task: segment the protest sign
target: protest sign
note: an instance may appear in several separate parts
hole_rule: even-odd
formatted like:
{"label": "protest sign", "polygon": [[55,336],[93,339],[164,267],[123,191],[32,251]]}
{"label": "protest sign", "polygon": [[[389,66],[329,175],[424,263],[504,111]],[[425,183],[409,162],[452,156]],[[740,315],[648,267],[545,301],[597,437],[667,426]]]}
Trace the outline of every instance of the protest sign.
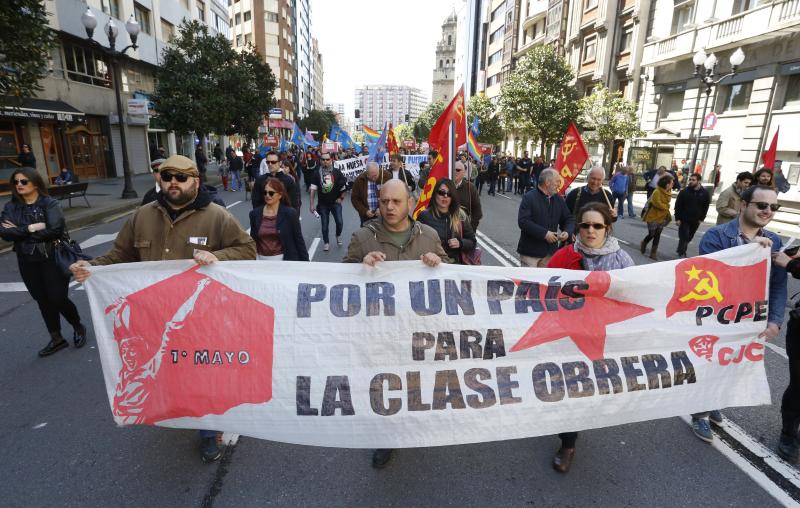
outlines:
{"label": "protest sign", "polygon": [[278,271],[272,263],[252,261],[223,262],[200,268],[189,261],[134,263],[93,268],[86,286],[112,415],[118,424],[153,424],[167,427],[223,430],[264,439],[319,446],[384,448],[447,445],[521,438],[610,426],[734,406],[771,403],[764,367],[764,341],[757,338],[767,323],[768,250],[752,244],[705,256],[605,272],[450,265],[429,268],[414,260],[377,265],[284,262]]}
{"label": "protest sign", "polygon": [[[334,161],[334,167],[341,171],[348,181],[353,182],[366,168],[367,156],[359,157]],[[405,167],[412,175],[416,181],[419,177],[420,163],[427,160],[427,155],[403,155]],[[390,170],[388,153],[380,165],[382,169]]]}

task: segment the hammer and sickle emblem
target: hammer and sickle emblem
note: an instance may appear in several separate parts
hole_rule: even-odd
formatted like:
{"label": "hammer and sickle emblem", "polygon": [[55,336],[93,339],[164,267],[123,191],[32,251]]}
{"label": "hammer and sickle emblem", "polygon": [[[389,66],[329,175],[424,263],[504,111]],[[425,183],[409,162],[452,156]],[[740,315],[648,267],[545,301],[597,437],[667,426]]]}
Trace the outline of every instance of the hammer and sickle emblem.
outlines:
{"label": "hammer and sickle emblem", "polygon": [[562,157],[566,159],[571,153],[574,149],[577,144],[575,140],[571,139],[562,144],[561,151]]}
{"label": "hammer and sickle emblem", "polygon": [[703,301],[707,300],[714,299],[719,303],[724,299],[719,290],[718,281],[713,272],[706,270],[707,277],[702,278],[696,285],[694,289],[679,299],[681,303],[691,300]]}
{"label": "hammer and sickle emblem", "polygon": [[459,95],[456,102],[456,112],[460,120],[463,118],[463,98]]}

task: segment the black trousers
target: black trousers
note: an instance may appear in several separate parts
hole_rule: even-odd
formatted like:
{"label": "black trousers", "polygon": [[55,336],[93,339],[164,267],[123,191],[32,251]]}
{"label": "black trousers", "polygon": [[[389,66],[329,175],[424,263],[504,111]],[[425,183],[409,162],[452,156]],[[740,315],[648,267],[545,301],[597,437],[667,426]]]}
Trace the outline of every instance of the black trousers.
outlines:
{"label": "black trousers", "polygon": [[689,244],[692,240],[699,226],[699,222],[690,222],[685,220],[680,223],[678,230],[679,236],[679,241],[677,251],[679,255],[685,255]]}
{"label": "black trousers", "polygon": [[32,297],[36,301],[49,332],[61,332],[60,314],[74,327],[80,324],[81,320],[76,307],[68,296],[69,279],[61,273],[54,261],[51,258],[43,261],[30,262],[18,261],[21,276],[25,285]]}
{"label": "black trousers", "polygon": [[[789,384],[783,396],[781,409],[783,424],[783,429],[785,433],[797,432],[797,426],[800,422],[800,320],[791,316],[787,327],[786,342],[786,349],[789,362],[789,367],[790,375]],[[799,313],[800,309],[796,309]]]}
{"label": "black trousers", "polygon": [[562,442],[562,448],[574,448],[575,446],[578,435],[578,432],[567,432],[563,433],[559,433],[558,435]]}

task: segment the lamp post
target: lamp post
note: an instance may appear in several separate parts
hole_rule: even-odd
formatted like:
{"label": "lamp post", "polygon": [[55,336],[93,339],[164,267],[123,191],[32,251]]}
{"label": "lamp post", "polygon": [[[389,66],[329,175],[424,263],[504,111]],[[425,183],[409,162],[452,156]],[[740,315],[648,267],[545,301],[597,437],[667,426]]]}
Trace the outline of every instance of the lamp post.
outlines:
{"label": "lamp post", "polygon": [[705,86],[705,98],[703,110],[697,135],[690,170],[693,172],[697,162],[701,137],[710,95],[712,88],[718,84],[723,80],[735,74],[737,69],[744,61],[745,55],[740,47],[729,58],[731,66],[731,72],[715,80],[714,72],[718,61],[714,54],[707,55],[703,50],[699,50],[693,57],[693,63],[695,67],[694,76],[699,78],[701,84]]}
{"label": "lamp post", "polygon": [[132,14],[125,24],[125,28],[130,37],[131,44],[117,51],[115,45],[119,30],[116,22],[110,16],[103,30],[109,41],[108,49],[93,39],[93,34],[97,24],[97,20],[89,7],[80,18],[86,30],[87,37],[93,44],[103,50],[106,54],[110,55],[115,95],[121,146],[124,178],[124,186],[121,197],[127,199],[139,197],[132,184],[132,174],[128,154],[126,134],[126,126],[123,115],[120,85],[121,77],[121,71],[118,58],[130,49],[134,50],[138,47],[136,43],[140,28],[139,24]]}

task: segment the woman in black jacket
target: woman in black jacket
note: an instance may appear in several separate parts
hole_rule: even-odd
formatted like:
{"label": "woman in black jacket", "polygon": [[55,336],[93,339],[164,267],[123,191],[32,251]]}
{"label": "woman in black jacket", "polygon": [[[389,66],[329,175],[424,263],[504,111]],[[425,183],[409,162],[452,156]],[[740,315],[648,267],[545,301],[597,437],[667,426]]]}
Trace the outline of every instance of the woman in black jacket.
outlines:
{"label": "woman in black jacket", "polygon": [[435,187],[434,198],[430,200],[428,208],[419,214],[418,221],[431,227],[437,231],[443,247],[452,263],[459,264],[465,264],[462,259],[462,252],[472,252],[476,246],[475,233],[460,206],[455,190],[455,185],[452,180],[444,178],[438,181]]}
{"label": "woman in black jacket", "polygon": [[309,257],[301,229],[298,213],[291,205],[284,185],[279,178],[268,178],[264,190],[265,205],[254,209],[250,213],[250,233],[257,246],[257,259],[264,260],[309,261]]}
{"label": "woman in black jacket", "polygon": [[65,275],[57,265],[53,257],[53,242],[62,238],[66,227],[62,211],[57,200],[49,197],[43,177],[35,169],[24,167],[14,171],[10,179],[12,198],[5,206],[0,217],[0,237],[8,241],[13,241],[21,276],[27,289],[37,303],[50,335],[50,342],[38,353],[40,357],[48,356],[68,346],[68,342],[61,335],[60,315],[64,316],[74,329],[73,340],[76,348],[80,348],[86,343],[86,328],[81,322],[77,309],[68,296],[69,277]]}

